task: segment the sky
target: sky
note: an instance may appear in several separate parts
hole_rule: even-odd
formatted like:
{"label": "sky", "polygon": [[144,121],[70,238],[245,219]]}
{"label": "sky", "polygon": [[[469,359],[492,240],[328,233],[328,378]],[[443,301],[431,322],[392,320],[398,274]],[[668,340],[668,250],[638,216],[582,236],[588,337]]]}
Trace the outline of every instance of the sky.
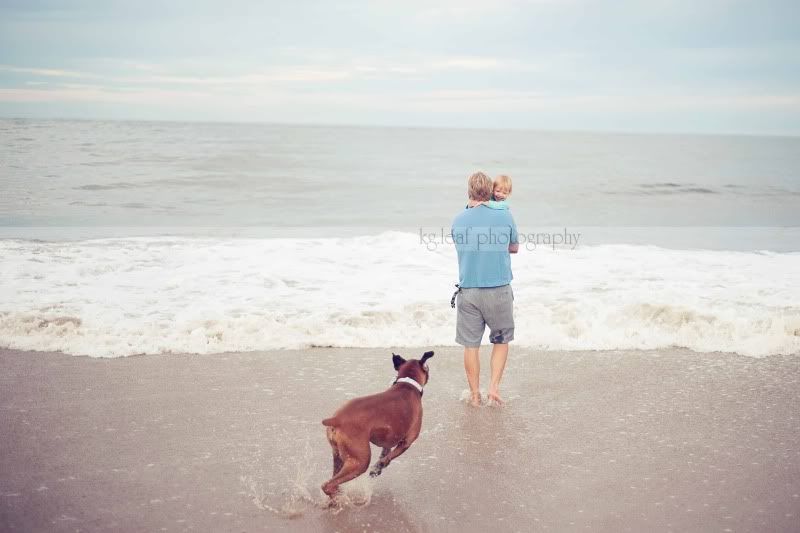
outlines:
{"label": "sky", "polygon": [[800,135],[800,1],[676,0],[438,0],[240,1],[0,0],[0,116],[14,117],[250,122],[515,129]]}

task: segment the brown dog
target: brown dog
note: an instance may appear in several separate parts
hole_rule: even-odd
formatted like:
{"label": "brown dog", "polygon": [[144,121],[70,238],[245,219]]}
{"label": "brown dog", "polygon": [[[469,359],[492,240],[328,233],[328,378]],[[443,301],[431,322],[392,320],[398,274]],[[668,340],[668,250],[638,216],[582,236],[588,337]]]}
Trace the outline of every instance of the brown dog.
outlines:
{"label": "brown dog", "polygon": [[370,473],[372,477],[378,476],[391,461],[406,451],[417,438],[420,432],[422,420],[422,387],[427,383],[429,373],[426,361],[434,355],[434,351],[428,351],[418,360],[407,360],[393,353],[393,362],[398,377],[389,389],[381,393],[353,399],[338,410],[333,417],[323,420],[322,424],[327,426],[326,434],[333,450],[333,477],[321,486],[327,496],[333,497],[341,484],[357,477],[367,470],[371,457],[370,442],[384,449]]}

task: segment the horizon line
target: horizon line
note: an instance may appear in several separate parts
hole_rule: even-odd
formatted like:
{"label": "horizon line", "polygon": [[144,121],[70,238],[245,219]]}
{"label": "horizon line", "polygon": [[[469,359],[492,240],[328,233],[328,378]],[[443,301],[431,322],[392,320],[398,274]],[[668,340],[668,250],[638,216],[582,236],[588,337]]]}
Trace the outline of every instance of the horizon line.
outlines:
{"label": "horizon line", "polygon": [[795,139],[800,138],[800,133],[730,132],[717,131],[713,132],[650,130],[599,129],[514,127],[417,125],[314,122],[298,121],[294,122],[257,120],[229,120],[159,119],[107,117],[80,117],[58,116],[47,117],[7,115],[0,112],[0,120],[99,122],[123,122],[169,124],[243,125],[253,125],[295,127],[303,127],[401,129],[469,131],[492,131],[591,134],[621,135],[672,136],[726,137],[758,137]]}

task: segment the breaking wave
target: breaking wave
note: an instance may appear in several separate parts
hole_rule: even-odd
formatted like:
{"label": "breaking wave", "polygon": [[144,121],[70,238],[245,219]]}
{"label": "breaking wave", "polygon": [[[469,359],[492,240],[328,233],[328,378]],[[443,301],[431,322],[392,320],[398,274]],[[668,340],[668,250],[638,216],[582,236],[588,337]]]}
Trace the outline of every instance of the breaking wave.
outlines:
{"label": "breaking wave", "polygon": [[[444,245],[430,251],[415,234],[390,232],[368,237],[302,239],[210,239],[161,237],[84,240],[75,242],[0,240],[0,346],[15,349],[53,351],[97,357],[116,357],[136,354],[203,353],[325,346],[363,347],[454,345],[455,313],[449,304],[457,272],[455,250]],[[516,344],[544,350],[688,348],[700,352],[719,351],[758,356],[800,353],[800,253],[788,253],[673,250],[650,246],[602,245],[565,250],[543,248],[513,257],[515,304]]]}

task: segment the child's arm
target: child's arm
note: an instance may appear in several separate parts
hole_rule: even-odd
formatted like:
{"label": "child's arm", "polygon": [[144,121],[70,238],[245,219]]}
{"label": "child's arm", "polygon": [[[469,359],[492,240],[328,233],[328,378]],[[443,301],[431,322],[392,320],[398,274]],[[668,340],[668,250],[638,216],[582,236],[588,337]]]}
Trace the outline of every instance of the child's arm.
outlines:
{"label": "child's arm", "polygon": [[507,201],[494,201],[496,200],[482,201],[470,200],[467,205],[467,208],[471,208],[476,207],[480,205],[485,205],[492,209],[500,210],[504,210],[509,209]]}
{"label": "child's arm", "polygon": [[494,209],[501,210],[505,210],[509,209],[508,204],[508,202],[504,200],[500,201],[491,200],[485,203],[489,208]]}

